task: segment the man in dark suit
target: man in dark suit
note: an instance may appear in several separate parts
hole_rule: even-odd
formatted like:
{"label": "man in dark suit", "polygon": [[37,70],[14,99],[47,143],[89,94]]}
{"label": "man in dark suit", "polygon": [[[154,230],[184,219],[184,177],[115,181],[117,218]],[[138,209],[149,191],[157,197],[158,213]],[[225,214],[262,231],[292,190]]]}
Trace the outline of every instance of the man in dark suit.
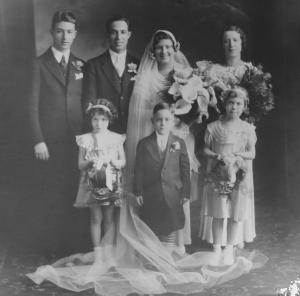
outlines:
{"label": "man in dark suit", "polygon": [[99,98],[105,98],[109,100],[114,104],[118,111],[118,118],[111,127],[114,132],[125,133],[127,124],[129,101],[132,91],[134,80],[138,65],[138,60],[134,57],[127,53],[127,45],[131,35],[129,23],[128,19],[121,17],[116,17],[111,19],[107,22],[106,27],[108,37],[109,49],[102,54],[88,61],[84,70],[83,93],[83,102],[85,108],[89,101]]}
{"label": "man in dark suit", "polygon": [[184,141],[170,132],[173,126],[174,117],[170,110],[169,104],[164,103],[160,103],[155,106],[153,113],[153,124],[155,132],[140,141],[137,148],[135,171],[135,179],[134,192],[137,197],[137,201],[141,208],[141,217],[145,222],[159,237],[162,241],[175,244],[175,231],[183,228],[185,220],[183,210],[183,204],[190,196],[190,171],[189,160],[185,143]]}
{"label": "man in dark suit", "polygon": [[38,230],[40,242],[45,242],[46,252],[63,254],[70,250],[70,241],[75,219],[72,204],[75,197],[78,184],[77,155],[78,155],[75,140],[75,135],[80,133],[82,128],[82,114],[81,97],[82,93],[83,61],[72,54],[70,50],[77,33],[77,24],[75,16],[69,11],[58,11],[53,15],[51,31],[53,42],[51,47],[34,61],[33,75],[31,92],[28,103],[29,119],[32,143],[36,160],[34,177],[37,189],[34,195],[37,207],[36,214],[32,215],[32,223],[41,226]]}

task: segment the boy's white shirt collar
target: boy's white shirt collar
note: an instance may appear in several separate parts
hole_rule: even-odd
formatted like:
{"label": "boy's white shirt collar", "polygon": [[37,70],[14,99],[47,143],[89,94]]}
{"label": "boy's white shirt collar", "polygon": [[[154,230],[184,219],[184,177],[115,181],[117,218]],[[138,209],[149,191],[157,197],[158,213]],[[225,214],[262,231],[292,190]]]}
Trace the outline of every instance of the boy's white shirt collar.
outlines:
{"label": "boy's white shirt collar", "polygon": [[58,63],[60,63],[63,55],[65,58],[65,62],[68,63],[70,55],[70,50],[68,50],[65,52],[58,51],[54,46],[51,46],[51,49],[54,57]]}
{"label": "boy's white shirt collar", "polygon": [[165,135],[161,135],[157,132],[154,133],[156,133],[157,141],[158,146],[163,150],[165,150],[165,149],[167,145],[168,140],[170,133],[169,133]]}

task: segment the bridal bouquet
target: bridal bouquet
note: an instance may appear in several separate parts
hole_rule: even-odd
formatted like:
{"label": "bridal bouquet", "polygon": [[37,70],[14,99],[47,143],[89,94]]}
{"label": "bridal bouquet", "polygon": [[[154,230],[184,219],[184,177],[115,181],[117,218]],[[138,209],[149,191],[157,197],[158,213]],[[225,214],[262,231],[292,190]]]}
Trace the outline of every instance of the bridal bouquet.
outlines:
{"label": "bridal bouquet", "polygon": [[206,84],[203,82],[202,78],[194,74],[194,70],[191,68],[186,68],[184,69],[177,69],[172,73],[171,82],[171,86],[167,90],[167,94],[163,94],[163,99],[167,101],[173,105],[175,110],[175,115],[187,115],[191,113],[195,114],[197,118],[196,119],[197,123],[201,123],[203,116],[208,117],[208,106],[213,106],[216,102],[211,101],[211,96]]}
{"label": "bridal bouquet", "polygon": [[251,123],[255,123],[260,120],[261,117],[269,113],[274,107],[274,98],[272,90],[271,78],[271,74],[263,71],[262,66],[255,67],[250,63],[245,63],[240,67],[234,68],[221,66],[223,65],[214,64],[208,61],[200,61],[196,63],[197,67],[194,72],[197,75],[210,87],[213,89],[212,94],[217,99],[218,113],[224,112],[222,95],[224,91],[232,88],[235,86],[239,86],[247,90],[249,97],[249,104],[248,109],[243,116],[243,119]]}
{"label": "bridal bouquet", "polygon": [[224,157],[217,161],[217,162],[214,166],[211,171],[207,176],[205,181],[213,185],[215,191],[224,196],[229,196],[236,187],[244,180],[247,170],[244,164],[244,161],[239,157],[234,156],[230,157]]}

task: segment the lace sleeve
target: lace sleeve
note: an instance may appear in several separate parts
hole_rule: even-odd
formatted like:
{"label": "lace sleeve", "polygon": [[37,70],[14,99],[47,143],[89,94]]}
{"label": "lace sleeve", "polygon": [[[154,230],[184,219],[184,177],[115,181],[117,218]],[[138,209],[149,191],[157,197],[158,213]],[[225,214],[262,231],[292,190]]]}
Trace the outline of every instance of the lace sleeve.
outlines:
{"label": "lace sleeve", "polygon": [[76,136],[76,142],[78,146],[84,148],[88,150],[89,149],[93,146],[93,141],[91,136],[89,135],[91,134],[82,134],[84,135],[80,135]]}

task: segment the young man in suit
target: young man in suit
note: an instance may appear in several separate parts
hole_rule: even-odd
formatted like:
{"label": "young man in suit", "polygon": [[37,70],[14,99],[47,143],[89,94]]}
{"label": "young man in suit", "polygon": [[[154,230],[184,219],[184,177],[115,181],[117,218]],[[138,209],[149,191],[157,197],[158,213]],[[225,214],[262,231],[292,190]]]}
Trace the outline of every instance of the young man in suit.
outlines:
{"label": "young man in suit", "polygon": [[84,70],[83,93],[83,105],[86,106],[90,100],[101,98],[105,98],[109,100],[117,107],[118,113],[118,118],[111,127],[112,130],[119,133],[125,133],[126,131],[128,114],[129,100],[133,89],[134,77],[136,73],[139,61],[127,52],[127,45],[131,35],[129,20],[123,17],[116,17],[109,20],[106,25],[107,36],[109,47],[109,49],[102,54],[88,61]]}
{"label": "young man in suit", "polygon": [[76,193],[78,179],[77,160],[77,150],[75,140],[75,135],[80,133],[82,128],[82,114],[81,99],[82,93],[83,61],[71,53],[71,47],[77,35],[77,20],[71,12],[65,11],[58,11],[53,15],[51,31],[53,42],[49,49],[34,61],[32,85],[28,103],[30,130],[33,148],[36,160],[35,171],[36,190],[35,194],[37,209],[37,213],[32,216],[40,227],[40,238],[41,242],[45,241],[46,252],[65,254],[69,248],[73,225],[75,219],[72,207],[72,203]]}
{"label": "young man in suit", "polygon": [[186,146],[184,141],[171,133],[174,123],[174,116],[168,104],[164,103],[160,103],[154,106],[152,123],[155,131],[149,136],[141,140],[138,145],[136,157],[135,172],[134,192],[137,197],[137,202],[141,207],[141,217],[166,246],[171,248],[175,247],[175,232],[183,227],[185,222],[183,208],[183,204],[190,196],[190,166]]}

